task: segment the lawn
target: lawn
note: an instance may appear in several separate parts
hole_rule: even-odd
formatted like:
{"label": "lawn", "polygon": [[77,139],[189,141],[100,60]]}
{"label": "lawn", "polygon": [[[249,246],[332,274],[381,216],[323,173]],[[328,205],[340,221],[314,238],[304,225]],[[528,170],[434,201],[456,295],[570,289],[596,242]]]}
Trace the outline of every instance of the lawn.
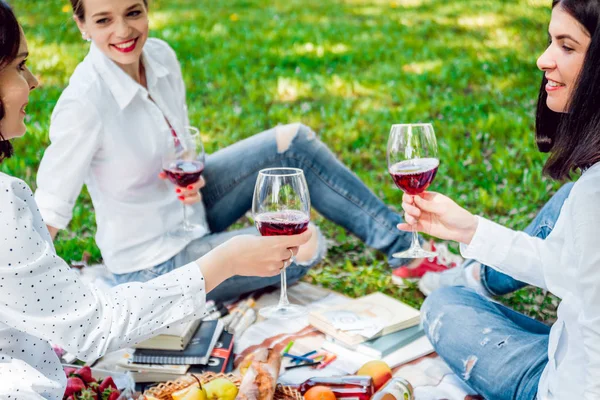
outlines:
{"label": "lawn", "polygon": [[[433,189],[445,193],[469,209],[516,229],[522,229],[558,186],[541,176],[541,170],[545,157],[537,152],[533,133],[535,104],[541,75],[534,63],[545,47],[550,8],[547,0],[294,0],[151,0],[151,35],[167,40],[179,55],[187,86],[191,121],[202,130],[209,153],[282,122],[301,121],[315,129],[323,141],[384,200],[393,207],[399,207],[401,195],[386,172],[385,148],[390,125],[399,122],[433,122],[439,140],[441,164]],[[30,44],[30,64],[43,85],[32,95],[27,138],[15,141],[18,156],[0,166],[2,171],[24,178],[34,189],[37,166],[47,144],[50,114],[72,71],[88,50],[71,18],[67,0],[12,0]],[[393,285],[383,256],[369,250],[345,231],[322,219],[317,221],[332,242],[327,260],[307,278],[353,297],[379,289],[418,306],[423,298],[413,286],[402,290]],[[85,190],[77,203],[70,229],[59,234],[56,251],[67,260],[80,260],[84,251],[99,261],[99,252],[94,243],[95,226],[93,208]],[[544,320],[550,297],[544,297],[540,313],[538,290],[524,290],[503,300]]]}

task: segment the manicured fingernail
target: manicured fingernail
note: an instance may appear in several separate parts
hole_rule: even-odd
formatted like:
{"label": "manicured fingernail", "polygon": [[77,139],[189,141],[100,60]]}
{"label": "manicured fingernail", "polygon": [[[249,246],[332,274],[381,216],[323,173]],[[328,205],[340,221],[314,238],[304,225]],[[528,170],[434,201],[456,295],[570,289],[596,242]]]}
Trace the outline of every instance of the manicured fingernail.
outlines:
{"label": "manicured fingernail", "polygon": [[189,190],[193,190],[194,188],[194,186],[192,185],[190,185],[186,188]]}
{"label": "manicured fingernail", "polygon": [[176,191],[176,193],[181,193],[181,189],[177,188]]}
{"label": "manicured fingernail", "polygon": [[185,201],[185,197],[183,196],[178,196],[178,199],[183,201],[184,199]]}

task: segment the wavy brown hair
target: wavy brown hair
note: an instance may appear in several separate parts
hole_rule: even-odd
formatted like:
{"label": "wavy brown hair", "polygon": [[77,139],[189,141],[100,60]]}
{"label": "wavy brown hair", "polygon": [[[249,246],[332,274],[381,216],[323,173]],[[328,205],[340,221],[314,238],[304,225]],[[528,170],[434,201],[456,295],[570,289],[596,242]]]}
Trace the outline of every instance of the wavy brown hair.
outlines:
{"label": "wavy brown hair", "polygon": [[[12,10],[4,0],[0,0],[0,71],[16,59],[20,45],[21,37],[20,27],[16,18]],[[2,136],[2,132],[0,132],[0,162],[13,155],[13,149],[11,143]],[[0,120],[4,119],[5,113],[4,108],[0,99]]]}

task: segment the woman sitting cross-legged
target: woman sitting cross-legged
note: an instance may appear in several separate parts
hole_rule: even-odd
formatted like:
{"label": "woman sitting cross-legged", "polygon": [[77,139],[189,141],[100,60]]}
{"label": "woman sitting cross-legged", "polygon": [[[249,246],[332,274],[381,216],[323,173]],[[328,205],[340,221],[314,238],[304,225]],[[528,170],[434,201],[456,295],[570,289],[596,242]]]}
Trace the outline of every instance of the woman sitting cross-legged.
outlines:
{"label": "woman sitting cross-legged", "polygon": [[[600,399],[600,48],[600,2],[596,0],[554,0],[549,31],[550,44],[537,63],[544,75],[540,92],[536,122],[538,144],[541,150],[552,152],[544,170],[554,179],[562,180],[581,170],[581,176],[574,184],[563,187],[547,205],[525,233],[516,232],[470,213],[445,196],[429,192],[420,197],[404,196],[403,203],[407,223],[398,226],[405,231],[415,224],[419,230],[440,238],[459,241],[463,255],[489,267],[473,269],[482,273],[464,281],[477,291],[461,286],[442,286],[429,295],[421,309],[425,329],[438,354],[475,390],[488,399]],[[478,293],[499,294],[521,287],[525,283],[546,289],[560,298],[557,321],[550,327],[507,308]]]}
{"label": "woman sitting cross-legged", "polygon": [[[349,230],[370,246],[387,254],[392,268],[404,265],[408,260],[395,259],[390,255],[409,246],[411,236],[394,228],[403,219],[388,207],[337,159],[311,128],[300,124],[283,125],[255,135],[209,155],[200,182],[180,188],[158,178],[162,169],[161,158],[166,140],[181,134],[188,123],[185,86],[179,62],[173,50],[164,41],[148,37],[148,0],[71,0],[75,18],[84,38],[91,41],[90,52],[76,69],[53,111],[50,129],[51,144],[45,153],[38,171],[36,197],[42,215],[52,234],[66,228],[72,216],[72,210],[83,184],[87,185],[95,208],[97,228],[96,240],[106,265],[118,282],[143,281],[184,265],[230,237],[255,230],[224,232],[250,209],[258,170],[272,167],[294,167],[304,170],[313,207],[325,217]],[[209,297],[220,300],[278,283],[277,278],[236,278],[219,286]],[[315,231],[304,262],[294,263],[286,270],[289,281],[298,280],[325,255],[325,240],[312,226]],[[182,224],[181,203],[188,204],[190,220],[203,227],[194,237],[173,237],[167,233]]]}
{"label": "woman sitting cross-legged", "polygon": [[[145,283],[127,283],[106,291],[85,285],[63,260],[56,255],[51,238],[39,212],[31,190],[23,181],[0,172],[0,399],[40,399],[61,400],[65,392],[66,378],[60,363],[49,342],[56,343],[84,360],[95,360],[107,352],[126,347],[147,338],[166,326],[205,315],[205,296],[225,280],[235,275],[276,276],[298,248],[310,240],[311,232],[307,231],[300,235],[280,237],[259,237],[252,235],[239,235],[178,269]],[[12,154],[11,139],[25,134],[24,118],[30,90],[36,88],[37,82],[26,66],[27,44],[14,14],[4,1],[0,0],[0,162]]]}

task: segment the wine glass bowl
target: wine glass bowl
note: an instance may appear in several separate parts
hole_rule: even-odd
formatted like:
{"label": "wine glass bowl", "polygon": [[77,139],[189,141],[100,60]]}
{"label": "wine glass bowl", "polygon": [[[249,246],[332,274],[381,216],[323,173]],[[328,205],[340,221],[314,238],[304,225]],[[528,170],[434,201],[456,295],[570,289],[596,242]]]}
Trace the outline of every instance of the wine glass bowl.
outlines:
{"label": "wine glass bowl", "polygon": [[[308,229],[310,218],[310,198],[303,170],[294,168],[272,168],[259,171],[255,187],[252,211],[257,229],[262,236],[276,236],[301,234]],[[287,295],[286,267],[293,261],[293,255],[287,263],[282,260],[281,279],[281,293],[278,305],[259,309],[260,315],[266,318],[272,318],[287,319],[299,317],[307,313],[307,308],[298,305],[290,304]]]}

